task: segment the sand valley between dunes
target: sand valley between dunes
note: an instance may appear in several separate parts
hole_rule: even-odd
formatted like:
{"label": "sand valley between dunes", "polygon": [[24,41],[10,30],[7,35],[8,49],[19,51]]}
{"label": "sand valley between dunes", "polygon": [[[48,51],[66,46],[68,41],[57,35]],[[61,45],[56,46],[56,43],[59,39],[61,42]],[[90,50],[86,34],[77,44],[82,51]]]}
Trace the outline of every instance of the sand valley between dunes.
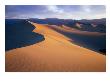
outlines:
{"label": "sand valley between dunes", "polygon": [[21,71],[25,72],[27,71],[32,72],[30,71],[43,72],[58,72],[63,71],[63,72],[67,71],[78,72],[83,72],[85,71],[90,72],[94,71],[93,72],[97,71],[100,72],[105,72],[106,70],[106,56],[88,49],[79,46],[72,43],[71,44],[71,39],[56,31],[52,29],[47,25],[39,24],[35,23],[31,23],[36,27],[33,31],[34,32],[44,35],[45,39],[45,40],[35,44],[28,46],[15,49],[7,51],[5,57],[6,55],[6,71],[16,71],[21,72]]}

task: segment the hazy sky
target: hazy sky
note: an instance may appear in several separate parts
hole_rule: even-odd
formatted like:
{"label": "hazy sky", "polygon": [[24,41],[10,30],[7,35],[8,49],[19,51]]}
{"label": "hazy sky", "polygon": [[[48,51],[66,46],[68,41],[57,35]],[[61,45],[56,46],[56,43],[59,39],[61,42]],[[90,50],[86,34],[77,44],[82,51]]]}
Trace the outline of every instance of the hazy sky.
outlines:
{"label": "hazy sky", "polygon": [[103,18],[107,17],[104,15],[106,14],[106,10],[104,5],[6,5],[5,8],[5,14],[6,12],[5,17],[8,18],[54,18],[69,19],[92,19]]}

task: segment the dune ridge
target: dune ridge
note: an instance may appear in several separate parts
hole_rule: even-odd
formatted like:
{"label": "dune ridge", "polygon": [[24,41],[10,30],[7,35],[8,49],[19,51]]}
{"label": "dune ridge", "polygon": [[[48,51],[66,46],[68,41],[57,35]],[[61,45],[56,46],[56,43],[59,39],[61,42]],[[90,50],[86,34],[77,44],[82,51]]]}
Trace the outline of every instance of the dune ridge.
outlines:
{"label": "dune ridge", "polygon": [[71,39],[57,32],[48,26],[46,25],[29,22],[32,24],[37,28],[32,31],[43,35],[44,35],[45,39],[44,41],[37,43],[33,45],[16,49],[12,50],[6,52],[6,71],[22,71],[26,72],[27,71],[31,72],[34,71],[38,72],[45,71],[50,72],[52,71],[57,72],[61,71],[60,72],[70,71],[75,72],[93,72],[91,71],[98,72],[105,72],[106,70],[106,56],[105,56],[101,54],[90,50],[76,45],[71,43]]}
{"label": "dune ridge", "polygon": [[97,36],[105,35],[106,33],[95,32],[83,31],[78,30],[74,28],[69,27],[64,25],[60,26],[54,25],[46,25],[50,27],[51,27],[56,30],[61,30],[59,31],[67,32],[75,34],[85,35],[94,36],[94,35]]}

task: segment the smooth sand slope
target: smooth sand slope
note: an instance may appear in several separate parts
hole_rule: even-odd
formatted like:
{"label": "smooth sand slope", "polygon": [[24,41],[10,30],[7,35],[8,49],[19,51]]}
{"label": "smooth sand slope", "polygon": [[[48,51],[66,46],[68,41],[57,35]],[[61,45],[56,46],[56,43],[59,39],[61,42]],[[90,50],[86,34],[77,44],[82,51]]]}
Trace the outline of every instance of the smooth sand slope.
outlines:
{"label": "smooth sand slope", "polygon": [[90,36],[99,36],[107,34],[105,33],[93,32],[85,31],[81,31],[74,28],[69,27],[64,25],[60,26],[54,25],[46,25],[48,26],[54,29],[54,30],[58,30],[63,32],[67,32],[75,34],[85,35]]}
{"label": "smooth sand slope", "polygon": [[55,31],[49,27],[50,26],[40,24],[32,23],[36,28],[35,30],[34,28],[34,32],[39,33],[43,35],[44,35],[45,39],[44,41],[40,42],[30,46],[14,49],[6,52],[6,71],[57,71],[70,71],[74,72],[85,71],[106,71],[106,56],[103,55],[85,48],[81,47],[71,43],[71,39],[70,39],[63,35]]}

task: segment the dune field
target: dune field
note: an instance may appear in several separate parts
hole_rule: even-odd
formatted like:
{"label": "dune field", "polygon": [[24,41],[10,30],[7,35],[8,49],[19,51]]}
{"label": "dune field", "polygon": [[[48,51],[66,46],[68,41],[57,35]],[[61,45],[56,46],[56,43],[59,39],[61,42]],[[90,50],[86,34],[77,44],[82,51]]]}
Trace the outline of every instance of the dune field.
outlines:
{"label": "dune field", "polygon": [[[54,72],[105,72],[106,70],[106,56],[94,51],[88,49],[77,45],[73,43],[71,43],[71,38],[67,37],[53,29],[62,30],[60,29],[56,29],[58,28],[54,26],[54,29],[50,27],[52,26],[47,25],[39,24],[31,22],[30,22],[35,28],[33,31],[33,32],[41,34],[44,36],[45,40],[42,41],[38,43],[36,43],[32,45],[27,46],[6,51],[6,56],[5,54],[6,62],[5,60],[6,66],[6,68],[5,66],[7,72],[12,72],[10,71],[17,72]],[[94,35],[104,35],[104,33],[100,34],[96,32],[95,33],[85,32],[81,32],[74,29],[72,30],[74,31],[66,30],[65,30],[66,28],[64,25],[62,29],[64,31],[70,32],[73,33],[73,32],[78,34],[82,34],[87,35],[85,34]],[[74,43],[74,40],[73,41]]]}

